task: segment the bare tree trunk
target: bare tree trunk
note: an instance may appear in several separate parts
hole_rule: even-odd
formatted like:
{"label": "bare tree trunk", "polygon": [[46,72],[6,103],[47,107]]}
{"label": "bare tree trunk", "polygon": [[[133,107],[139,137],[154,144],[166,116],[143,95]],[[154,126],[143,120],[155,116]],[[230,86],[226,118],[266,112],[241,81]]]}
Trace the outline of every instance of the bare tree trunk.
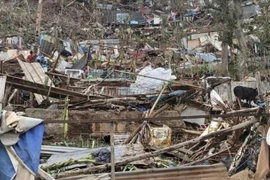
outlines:
{"label": "bare tree trunk", "polygon": [[229,52],[228,48],[228,44],[223,43],[222,46],[222,76],[229,76],[228,63],[228,56]]}
{"label": "bare tree trunk", "polygon": [[242,12],[241,2],[238,0],[234,0],[234,5],[235,9],[234,14],[237,20],[236,26],[236,30],[235,33],[237,38],[239,42],[240,50],[243,52],[247,52],[248,49],[246,41],[242,27],[242,16],[243,10]]}
{"label": "bare tree trunk", "polygon": [[241,2],[238,0],[234,0],[234,8],[235,6],[234,14],[236,18],[237,22],[236,25],[236,29],[235,34],[237,38],[239,44],[240,52],[241,55],[240,56],[237,60],[238,60],[238,70],[237,75],[239,79],[240,80],[244,78],[246,74],[247,70],[247,67],[245,62],[247,58],[248,49],[244,33],[242,27],[242,16],[243,10],[242,12]]}
{"label": "bare tree trunk", "polygon": [[35,54],[36,53],[38,52],[40,37],[41,24],[42,16],[42,6],[43,0],[39,0],[38,3],[38,10],[36,22],[36,39],[35,37],[36,42],[34,50]]}

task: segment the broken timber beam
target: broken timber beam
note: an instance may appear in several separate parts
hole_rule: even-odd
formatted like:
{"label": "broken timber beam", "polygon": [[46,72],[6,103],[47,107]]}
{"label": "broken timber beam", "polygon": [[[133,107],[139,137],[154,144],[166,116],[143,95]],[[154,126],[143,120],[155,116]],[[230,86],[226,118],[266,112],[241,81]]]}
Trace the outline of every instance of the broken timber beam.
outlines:
{"label": "broken timber beam", "polygon": [[68,95],[74,97],[87,99],[88,97],[88,96],[77,92],[71,91],[64,89],[60,88],[52,87],[45,85],[36,83],[19,78],[11,76],[7,76],[7,84],[11,85],[15,88],[24,90],[39,94],[47,96],[50,89],[50,92],[49,97],[60,98],[64,97]]}
{"label": "broken timber beam", "polygon": [[240,117],[261,116],[270,116],[270,113],[263,113],[259,114],[257,113],[253,113],[245,112],[247,113],[241,113],[227,114],[223,114],[203,115],[188,116],[170,117],[165,117],[145,118],[138,118],[114,119],[84,119],[76,121],[72,120],[65,121],[61,120],[49,120],[44,122],[47,123],[57,123],[55,124],[68,123],[74,124],[81,123],[108,123],[115,122],[113,123],[126,122],[144,122],[142,121],[153,122],[160,121],[162,122],[176,120],[188,119],[207,118],[209,119],[214,118],[219,118],[217,117],[224,118]]}
{"label": "broken timber beam", "polygon": [[206,160],[216,156],[225,152],[229,150],[227,149],[223,149],[225,150],[222,150],[218,152],[208,156],[201,159],[199,159],[195,161],[182,165],[184,166],[191,166],[202,162]]}
{"label": "broken timber beam", "polygon": [[[171,151],[173,152],[168,152],[164,153],[164,155],[168,155],[176,157],[180,159],[185,160],[187,157],[188,156],[183,153],[176,151]],[[151,150],[156,151],[159,149],[151,147]]]}
{"label": "broken timber beam", "polygon": [[[51,72],[46,72],[45,74],[49,75],[50,76],[56,76],[61,77],[67,79],[68,79],[68,76],[64,74],[55,72],[55,71]],[[71,77],[70,78],[70,79],[75,81],[79,81],[82,79]]]}

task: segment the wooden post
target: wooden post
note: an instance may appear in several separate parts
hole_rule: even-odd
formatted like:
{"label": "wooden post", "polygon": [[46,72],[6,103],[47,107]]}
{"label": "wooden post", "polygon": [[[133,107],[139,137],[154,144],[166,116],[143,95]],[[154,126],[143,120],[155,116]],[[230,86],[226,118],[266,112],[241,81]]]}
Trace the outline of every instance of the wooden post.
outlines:
{"label": "wooden post", "polygon": [[13,93],[12,93],[7,101],[7,104],[11,103],[10,102],[14,97],[17,93],[18,91],[18,89],[14,89]]}
{"label": "wooden post", "polygon": [[[265,107],[265,113],[269,113],[270,108],[269,104],[270,100],[269,95],[266,94],[264,97]],[[270,124],[270,116],[268,116],[267,119],[267,125],[269,128]]]}
{"label": "wooden post", "polygon": [[257,72],[256,75],[256,86],[258,91],[258,95],[261,101],[262,100],[263,100],[262,90],[261,85],[261,77],[260,72]]}
{"label": "wooden post", "polygon": [[55,78],[54,74],[51,82],[50,85],[46,99],[47,100],[49,101],[49,96],[51,92],[51,87],[52,89],[53,82]]}
{"label": "wooden post", "polygon": [[67,89],[69,89],[70,83],[70,74],[66,75],[68,76],[67,79]]}
{"label": "wooden post", "polygon": [[49,180],[54,180],[54,178],[49,174],[43,170],[39,167],[38,171],[38,175],[44,179]]}
{"label": "wooden post", "polygon": [[161,91],[159,95],[151,109],[149,113],[149,117],[151,117],[152,113],[158,102],[165,89],[167,88],[167,83],[168,85],[167,81],[165,84],[166,84]]}
{"label": "wooden post", "polygon": [[125,49],[121,48],[119,54],[120,52],[120,60],[119,67],[121,68],[124,56],[124,50]]}
{"label": "wooden post", "polygon": [[233,92],[232,85],[231,78],[230,81],[228,83],[228,104],[230,104],[230,106],[233,102],[233,94],[232,96]]}
{"label": "wooden post", "polygon": [[[68,121],[68,113],[69,115],[68,110],[69,100],[69,96],[67,96],[65,100],[64,111],[63,109],[62,118],[63,120]],[[65,123],[64,125],[64,129],[62,130],[65,132],[63,132],[65,140],[68,136],[68,130],[69,126],[68,123]]]}
{"label": "wooden post", "polygon": [[109,67],[109,66],[111,59],[111,49],[109,47],[109,53],[106,54],[109,54],[109,58],[107,59],[108,61],[106,62],[108,62],[106,66],[105,66],[107,70]]}
{"label": "wooden post", "polygon": [[134,72],[135,74],[136,70],[136,64],[138,60],[139,48],[138,48],[136,52],[136,55],[134,59],[133,57],[133,60],[131,62],[131,68],[130,66],[131,72]]}
{"label": "wooden post", "polygon": [[58,56],[52,69],[51,72],[54,72],[59,60],[60,56],[61,56],[60,51],[58,55]]}
{"label": "wooden post", "polygon": [[143,126],[148,122],[144,121],[139,127],[136,127],[138,128],[131,133],[133,134],[130,134],[128,138],[123,142],[123,144],[127,144],[130,143],[134,136],[138,133],[139,133],[139,132]]}
{"label": "wooden post", "polygon": [[114,154],[115,156],[114,149],[114,124],[112,121],[110,124],[110,138],[111,154],[111,180],[115,180],[115,158]]}
{"label": "wooden post", "polygon": [[31,92],[30,95],[30,107],[33,108],[34,106],[34,93]]}
{"label": "wooden post", "polygon": [[6,87],[4,89],[4,97],[1,101],[2,107],[4,107],[8,105],[8,98],[11,92],[12,87],[10,85],[6,85]]}
{"label": "wooden post", "polygon": [[221,72],[223,76],[227,76],[229,75],[228,64],[228,51],[229,53],[228,48],[228,44],[224,43],[222,43],[222,61],[221,63],[222,67],[221,71],[223,72]]}

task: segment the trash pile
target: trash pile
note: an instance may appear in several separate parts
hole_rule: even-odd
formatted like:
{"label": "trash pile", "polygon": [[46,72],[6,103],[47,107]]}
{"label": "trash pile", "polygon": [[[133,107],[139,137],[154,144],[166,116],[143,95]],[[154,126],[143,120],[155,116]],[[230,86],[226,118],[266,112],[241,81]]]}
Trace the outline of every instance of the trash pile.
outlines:
{"label": "trash pile", "polygon": [[[97,89],[91,90],[98,83],[103,83],[98,80],[88,87],[72,90],[56,87],[39,63],[29,63],[18,60],[19,64],[24,72],[24,79],[6,74],[7,88],[11,85],[15,90],[9,89],[10,93],[6,101],[5,109],[13,110],[17,108],[12,102],[13,96],[21,89],[33,93],[38,108],[47,107],[47,114],[59,109],[62,113],[60,123],[70,122],[68,119],[70,115],[73,121],[69,126],[63,125],[64,136],[69,137],[68,132],[72,130],[72,124],[91,123],[95,124],[102,123],[109,123],[134,122],[137,126],[129,131],[122,142],[113,147],[113,161],[111,148],[107,146],[99,148],[80,148],[74,149],[70,147],[54,146],[41,147],[41,160],[39,176],[48,176],[52,178],[79,177],[83,174],[90,174],[102,172],[108,172],[113,163],[116,171],[137,171],[150,168],[175,168],[208,166],[223,163],[229,175],[236,175],[244,170],[249,169],[248,173],[254,172],[254,176],[266,176],[265,169],[268,161],[263,161],[268,153],[267,124],[267,110],[265,104],[269,102],[259,101],[257,97],[263,91],[242,86],[237,86],[222,95],[233,96],[237,99],[223,99],[218,92],[220,87],[234,85],[230,78],[208,77],[201,80],[201,85],[185,84],[172,80],[171,71],[167,67],[152,69],[148,65],[138,73],[135,82],[128,87],[130,91],[122,94],[106,94],[101,92],[97,93]],[[131,113],[138,112],[138,118],[117,119],[107,118],[97,120],[89,118],[81,119],[77,116],[71,115],[73,110],[79,110],[83,114],[90,110],[94,113],[100,111],[104,113],[120,115],[124,113]],[[44,123],[58,123],[47,119]],[[102,126],[109,136],[111,131]],[[171,115],[170,111],[177,112],[175,116]],[[23,92],[22,96],[27,99],[27,94]],[[229,103],[235,101],[234,108]],[[111,138],[108,142],[116,144]],[[169,115],[160,115],[168,111]],[[46,117],[45,113],[38,116]],[[123,72],[116,69],[115,72]],[[241,101],[246,99],[245,104]],[[84,81],[77,84],[84,84]],[[106,80],[106,77],[101,80]]]}
{"label": "trash pile", "polygon": [[[0,161],[0,167],[5,167],[0,173],[0,179],[33,179],[37,177],[43,179],[130,179],[156,177],[167,179],[199,179],[203,178],[216,179],[261,179],[267,177],[269,170],[269,148],[270,143],[269,118],[269,93],[270,83],[264,80],[258,71],[255,78],[247,77],[241,81],[234,81],[229,77],[219,77],[214,70],[221,60],[222,45],[218,30],[210,31],[209,27],[215,29],[216,23],[214,15],[204,10],[203,5],[194,1],[183,2],[183,12],[176,11],[170,3],[159,3],[151,1],[128,1],[123,0],[112,3],[108,1],[102,3],[96,2],[90,5],[89,1],[72,1],[62,7],[57,6],[65,16],[69,7],[71,15],[77,10],[88,12],[80,17],[85,22],[92,9],[97,14],[91,22],[91,36],[84,36],[90,29],[81,29],[83,36],[72,36],[67,33],[68,25],[60,29],[55,25],[48,31],[41,31],[38,39],[38,48],[27,48],[29,44],[18,35],[1,37],[0,68],[0,108],[1,112],[0,141],[0,150],[4,157]],[[179,27],[188,37],[175,38],[175,32]],[[231,57],[238,54],[232,46],[227,60],[231,63]],[[246,13],[244,18],[249,19],[255,15]],[[247,6],[258,7],[253,4],[243,4],[243,10]],[[45,8],[44,14],[50,14],[50,9]],[[169,39],[164,39],[167,33],[171,35]],[[76,21],[76,25],[81,28],[81,24]],[[54,4],[48,1],[45,5]]]}

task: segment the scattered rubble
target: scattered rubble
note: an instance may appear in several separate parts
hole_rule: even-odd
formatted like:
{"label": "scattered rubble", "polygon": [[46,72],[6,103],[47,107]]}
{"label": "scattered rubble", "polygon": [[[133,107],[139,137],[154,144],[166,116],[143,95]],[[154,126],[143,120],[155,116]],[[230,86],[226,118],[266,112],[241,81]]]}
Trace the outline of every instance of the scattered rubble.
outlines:
{"label": "scattered rubble", "polygon": [[[38,40],[38,51],[28,45],[19,35],[0,37],[0,107],[1,115],[0,138],[0,149],[4,158],[0,158],[0,167],[5,167],[0,173],[0,179],[32,179],[36,178],[47,179],[136,179],[136,175],[146,180],[150,176],[156,179],[198,179],[202,178],[213,179],[264,179],[269,173],[269,97],[267,76],[260,71],[256,72],[255,77],[247,77],[241,81],[235,81],[230,77],[220,77],[217,68],[221,64],[223,49],[215,16],[204,9],[200,3],[183,3],[184,12],[180,12],[169,4],[154,3],[146,0],[143,5],[138,1],[125,1],[101,3],[75,0],[61,6],[58,2],[45,2],[43,16],[51,13],[50,4],[61,12],[63,16],[70,16],[65,8],[70,8],[70,15],[78,9],[79,15],[73,18],[72,22],[64,21],[60,29],[57,18],[50,21],[45,17],[44,22],[50,31],[41,31]],[[245,21],[260,15],[257,4],[242,3]],[[77,36],[68,35],[69,23],[74,23],[82,33]],[[233,45],[230,49],[227,59],[232,65],[238,49]],[[168,34],[172,34],[169,41],[163,38]],[[250,36],[256,47],[257,38]],[[178,38],[178,28],[183,34]],[[92,11],[97,14],[89,19]],[[88,21],[84,27],[82,21]]]}

